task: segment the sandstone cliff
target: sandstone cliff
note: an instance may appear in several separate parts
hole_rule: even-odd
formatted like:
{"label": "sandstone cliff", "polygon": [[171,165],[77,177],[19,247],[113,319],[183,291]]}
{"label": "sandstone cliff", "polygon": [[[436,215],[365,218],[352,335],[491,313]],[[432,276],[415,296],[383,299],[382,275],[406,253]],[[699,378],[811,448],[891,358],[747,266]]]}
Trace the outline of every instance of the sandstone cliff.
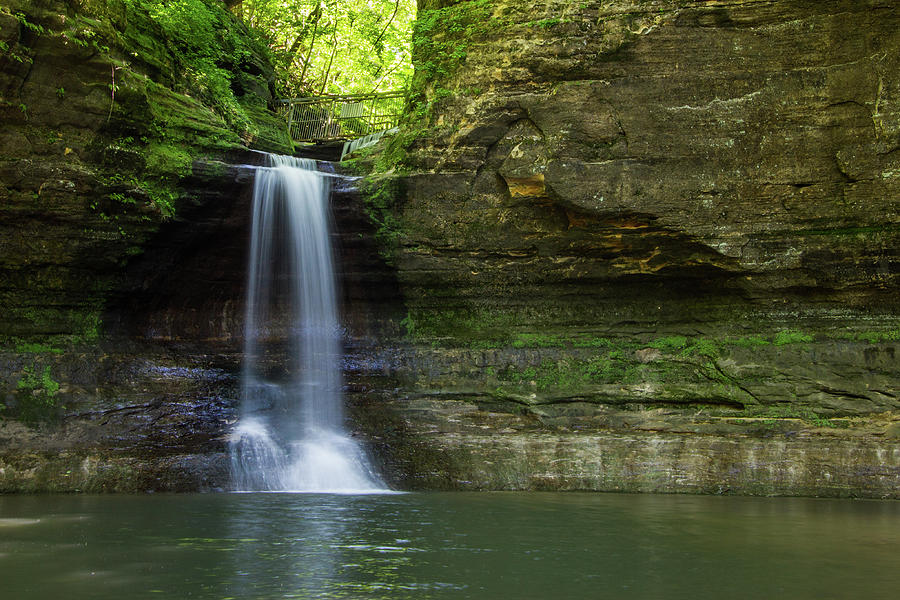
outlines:
{"label": "sandstone cliff", "polygon": [[[359,161],[380,171],[367,180],[365,204],[346,188],[336,196],[348,352],[344,367],[354,430],[370,442],[389,481],[403,488],[612,490],[896,497],[900,488],[898,257],[898,178],[900,174],[900,16],[891,1],[686,1],[422,0],[417,28],[415,100],[406,128],[380,153]],[[4,420],[0,421],[0,489],[67,490],[208,489],[227,485],[225,442],[237,400],[248,172],[213,162],[187,169],[193,156],[224,157],[248,143],[278,147],[248,138],[254,128],[218,105],[198,103],[157,35],[146,36],[136,58],[109,41],[90,54],[66,42],[74,15],[112,24],[104,39],[122,35],[122,16],[92,14],[95,3],[46,1],[3,12],[3,39],[18,55],[33,53],[33,66],[4,57],[2,159],[3,383]],[[265,78],[247,65],[246,93],[265,97]],[[273,377],[280,371],[277,342],[271,351]],[[39,35],[13,15],[54,33]],[[168,198],[178,217],[163,221]]]}
{"label": "sandstone cliff", "polygon": [[[221,161],[246,156],[249,147],[288,152],[292,147],[276,117],[266,107],[272,100],[272,70],[262,46],[216,2],[177,5],[185,13],[152,13],[161,4],[136,0],[3,0],[0,9],[0,344],[0,490],[197,488],[201,483],[183,464],[206,462],[207,440],[222,436],[218,396],[208,393],[209,383],[186,394],[167,351],[131,344],[146,333],[128,324],[152,309],[154,281],[177,265],[188,262],[198,247],[228,233],[228,212],[244,189]],[[221,297],[206,289],[183,308],[186,314],[202,305],[210,311],[221,310]]]}
{"label": "sandstone cliff", "polygon": [[898,368],[898,243],[900,239],[900,14],[893,2],[725,1],[443,2],[421,0],[416,50],[418,103],[412,125],[375,162],[387,176],[373,179],[370,202],[397,270],[408,309],[404,324],[414,349],[396,372],[403,394],[395,400],[400,454],[421,486],[681,490],[895,496],[900,470]]}

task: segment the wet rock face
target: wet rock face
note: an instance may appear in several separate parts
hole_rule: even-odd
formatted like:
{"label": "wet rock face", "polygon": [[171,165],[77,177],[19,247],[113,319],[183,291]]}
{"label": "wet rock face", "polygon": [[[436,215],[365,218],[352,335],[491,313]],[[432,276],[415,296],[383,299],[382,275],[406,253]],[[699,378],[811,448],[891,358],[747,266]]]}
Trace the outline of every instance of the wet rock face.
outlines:
{"label": "wet rock face", "polygon": [[[229,486],[229,463],[225,432],[236,415],[237,380],[227,369],[184,366],[185,358],[150,347],[105,343],[100,348],[77,355],[68,353],[53,357],[38,354],[19,361],[49,367],[53,377],[61,381],[53,399],[64,406],[55,406],[55,412],[24,419],[0,419],[0,492],[113,492],[222,490]],[[7,394],[5,400],[12,410],[27,400]],[[8,353],[3,353],[4,360],[17,361]]]}
{"label": "wet rock face", "polygon": [[[898,265],[898,18],[889,2],[540,2],[421,0],[419,21],[432,24],[432,46],[419,42],[421,106],[430,116],[405,157],[406,174],[389,182],[390,194],[363,203],[340,183],[334,202],[348,348],[344,366],[350,427],[371,446],[388,481],[403,489],[560,489],[897,497],[900,481]],[[82,81],[106,81],[108,65],[53,36],[41,40],[3,24],[3,40],[35,51],[34,67],[2,62],[4,104],[0,171],[2,332],[11,339],[0,355],[0,490],[216,490],[228,486],[227,436],[237,411],[251,171],[226,165],[253,161],[213,143],[219,153],[180,172],[178,217],[164,222],[153,198],[111,178],[110,164],[144,160],[124,139],[165,113],[177,140],[237,140],[207,108],[122,73],[122,129],[106,133],[108,92],[65,79],[63,99],[50,87],[57,52]],[[282,339],[270,347],[272,376],[284,375]],[[166,60],[139,66],[152,79]],[[397,243],[377,248],[375,238]]]}
{"label": "wet rock face", "polygon": [[[414,216],[415,204],[406,213],[410,221],[442,236],[431,246],[451,245],[480,236],[479,250],[505,249],[528,253],[534,262],[549,254],[564,268],[543,260],[543,270],[573,281],[595,276],[597,258],[586,254],[609,247],[608,236],[625,237],[623,248],[610,248],[611,268],[601,279],[677,269],[718,272],[744,293],[781,298],[802,287],[819,297],[865,305],[891,303],[885,290],[897,288],[898,163],[900,94],[895,53],[897,16],[883,3],[658,2],[651,7],[631,2],[542,3],[538,5],[490,2],[495,25],[466,43],[466,59],[454,74],[426,88],[425,100],[453,93],[433,106],[435,130],[419,143],[410,161],[421,170],[439,172],[412,192],[412,202],[431,197],[433,218]],[[465,217],[459,227],[438,230],[459,213]],[[502,230],[483,239],[477,225]],[[658,238],[637,249],[627,239]],[[659,237],[673,239],[668,249],[660,244]]]}
{"label": "wet rock face", "polygon": [[[3,48],[0,61],[0,205],[2,236],[0,240],[0,297],[8,308],[0,313],[0,336],[27,339],[46,337],[96,340],[106,302],[119,291],[125,266],[142,253],[161,225],[203,199],[202,177],[191,177],[195,158],[232,161],[252,144],[263,149],[286,149],[287,139],[270,139],[267,128],[278,119],[264,110],[271,96],[265,80],[273,71],[248,43],[244,63],[229,76],[249,122],[227,122],[219,106],[197,100],[203,96],[182,57],[141,3],[87,3],[62,0],[37,2],[8,1],[0,14]],[[218,19],[231,19],[219,6]]]}
{"label": "wet rock face", "polygon": [[[419,23],[432,35],[416,49],[420,70],[435,75],[419,81],[422,128],[402,159],[410,170],[394,212],[399,224],[394,257],[408,310],[405,324],[414,347],[395,369],[407,399],[396,404],[395,435],[416,451],[399,450],[400,479],[453,486],[645,489],[626,475],[657,467],[663,458],[609,463],[610,474],[581,480],[559,464],[581,459],[562,449],[554,459],[549,448],[594,443],[626,455],[642,444],[695,449],[716,459],[704,465],[683,454],[678,478],[655,489],[712,490],[700,482],[711,473],[730,482],[728,472],[757,473],[728,487],[731,492],[835,494],[824,482],[840,471],[877,497],[898,481],[896,418],[900,386],[897,375],[900,214],[900,78],[897,74],[900,16],[885,2],[420,2]],[[761,455],[750,446],[782,440],[808,460],[763,476]],[[498,473],[525,473],[545,473],[541,483],[499,483]],[[822,474],[822,439],[834,440],[836,472]]]}
{"label": "wet rock face", "polygon": [[[227,481],[227,464],[222,460],[223,432],[235,404],[232,382],[208,378],[191,357],[136,340],[185,339],[218,341],[224,357],[211,369],[232,369],[237,362],[221,331],[230,327],[228,309],[240,291],[218,272],[192,277],[176,296],[162,283],[167,273],[196,254],[196,248],[228,230],[232,199],[245,192],[247,182],[225,164],[248,162],[248,147],[284,151],[289,145],[275,115],[266,112],[272,68],[247,39],[241,66],[230,65],[231,88],[248,121],[228,121],[185,73],[185,64],[141,2],[9,1],[0,8],[0,329],[0,487],[3,491],[184,489],[213,488]],[[243,28],[213,2],[209,13],[229,24],[229,35],[239,37]],[[188,370],[170,381],[141,366]],[[159,295],[168,294],[181,304],[169,306]],[[242,255],[236,258],[236,278],[242,277]],[[186,219],[194,221],[196,235],[190,234]]]}

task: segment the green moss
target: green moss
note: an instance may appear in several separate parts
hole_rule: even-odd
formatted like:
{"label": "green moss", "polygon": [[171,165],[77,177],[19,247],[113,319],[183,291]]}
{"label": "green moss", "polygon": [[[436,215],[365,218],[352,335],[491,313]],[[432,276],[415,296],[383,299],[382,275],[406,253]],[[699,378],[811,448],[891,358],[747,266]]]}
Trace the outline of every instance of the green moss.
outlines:
{"label": "green moss", "polygon": [[176,92],[149,80],[135,83],[140,91],[142,82],[146,99],[149,121],[146,128],[150,138],[160,142],[210,150],[226,150],[241,147],[241,138],[218,116],[206,106],[194,99]]}
{"label": "green moss", "polygon": [[147,175],[167,179],[179,179],[191,174],[192,159],[189,153],[183,148],[170,143],[160,142],[150,142],[145,149],[145,166]]}
{"label": "green moss", "polygon": [[363,197],[365,213],[376,227],[375,238],[379,248],[379,253],[387,264],[392,264],[401,239],[403,230],[401,222],[396,214],[395,206],[401,193],[400,188],[401,180],[391,177],[371,177],[364,180],[360,186],[360,191]]}
{"label": "green moss", "polygon": [[605,348],[618,347],[619,343],[615,342],[609,338],[593,336],[589,334],[576,334],[572,335],[535,333],[515,333],[510,345],[515,348]]}
{"label": "green moss", "polygon": [[[613,350],[592,357],[580,359],[574,357],[558,360],[545,360],[538,366],[531,366],[520,370],[513,367],[508,367],[498,373],[497,377],[500,382],[520,386],[532,386],[539,392],[551,390],[575,392],[582,390],[585,385],[617,383],[633,383],[640,380],[639,367],[634,361],[628,360],[621,350]],[[506,389],[501,385],[501,392]]]}
{"label": "green moss", "polygon": [[736,339],[728,340],[727,343],[738,347],[748,348],[769,345],[771,342],[762,336],[758,335],[753,335]]}
{"label": "green moss", "polygon": [[48,353],[59,354],[63,353],[63,350],[48,344],[41,343],[21,342],[16,342],[15,348],[16,352],[21,353],[37,354]]}
{"label": "green moss", "polygon": [[806,343],[814,341],[814,336],[795,330],[787,329],[778,332],[773,339],[773,344],[777,346],[781,346],[789,344]]}
{"label": "green moss", "polygon": [[48,366],[44,368],[41,377],[41,384],[46,394],[50,397],[54,397],[59,390],[59,383],[54,380],[51,375],[51,368]]}
{"label": "green moss", "polygon": [[19,420],[32,425],[50,420],[56,415],[58,406],[55,398],[59,390],[59,383],[52,378],[50,366],[46,366],[38,374],[38,369],[34,366],[25,366],[17,383],[17,403],[15,415]]}
{"label": "green moss", "polygon": [[[181,0],[177,2],[166,2],[159,0],[123,0],[127,10],[127,18],[139,24],[148,17],[161,33],[160,38],[166,40],[166,49],[174,60],[175,70],[192,92],[221,116],[231,128],[246,138],[256,135],[255,126],[236,97],[231,86],[232,72],[240,71],[239,66],[254,56],[268,56],[268,50],[265,44],[231,16],[222,5],[198,0]],[[137,37],[154,28],[146,26],[127,27],[123,34],[127,45],[153,49],[155,40]]]}
{"label": "green moss", "polygon": [[572,346],[576,348],[596,348],[609,347],[614,345],[614,342],[608,338],[603,337],[585,336],[575,336],[571,341]]}
{"label": "green moss", "polygon": [[72,341],[78,341],[84,343],[94,342],[99,339],[102,321],[101,316],[99,311],[87,311],[75,313],[71,316],[70,321],[74,324],[75,334]]}
{"label": "green moss", "polygon": [[531,333],[518,333],[512,341],[512,346],[516,348],[535,347],[541,348],[554,347],[565,347],[567,343],[563,336]]}
{"label": "green moss", "polygon": [[838,338],[871,343],[879,343],[893,341],[900,341],[900,328],[886,331],[873,331],[851,332],[840,335]]}
{"label": "green moss", "polygon": [[475,307],[461,307],[452,309],[432,310],[410,310],[404,321],[409,337],[416,341],[438,341],[443,344],[472,347],[473,343],[478,343],[483,347],[502,347],[510,344],[517,325],[522,322],[522,315],[514,311],[496,310],[488,308],[482,309]]}
{"label": "green moss", "polygon": [[707,338],[696,338],[683,350],[682,355],[687,356],[696,355],[716,359],[720,354],[722,345],[718,342]]}
{"label": "green moss", "polygon": [[410,161],[410,151],[416,141],[428,135],[430,129],[421,124],[426,121],[425,116],[413,113],[413,116],[408,116],[406,121],[401,127],[399,133],[388,138],[383,146],[378,147],[378,152],[372,164],[372,173],[387,173],[394,172],[403,173]]}
{"label": "green moss", "polygon": [[[26,333],[11,332],[3,341],[6,346],[14,348],[19,352],[36,353],[47,351],[54,353],[63,352],[65,348],[94,342],[99,338],[102,325],[101,314],[101,300],[97,296],[80,308],[68,308],[64,309],[52,306],[30,307],[14,307],[9,310],[8,317],[12,322],[19,323]],[[85,290],[90,296],[100,292]]]}
{"label": "green moss", "polygon": [[684,336],[669,336],[656,339],[649,343],[647,347],[655,348],[660,350],[669,352],[677,350],[682,350],[686,348],[689,340]]}
{"label": "green moss", "polygon": [[[703,359],[717,361],[738,349],[762,349],[768,346],[783,347],[794,345],[803,347],[816,341],[843,340],[864,343],[880,343],[900,341],[900,329],[857,331],[818,331],[814,333],[785,328],[772,335],[754,334],[735,337],[726,335],[714,336],[696,336],[670,335],[653,338],[642,336],[611,338],[593,335],[589,332],[574,331],[570,328],[544,329],[534,325],[548,320],[550,307],[532,307],[501,308],[481,307],[474,301],[470,304],[451,308],[411,307],[404,322],[411,340],[449,347],[539,349],[616,349],[631,352],[647,348],[659,349],[663,358],[698,363]],[[441,305],[444,299],[437,291],[421,295],[431,305]]]}
{"label": "green moss", "polygon": [[292,154],[294,150],[293,144],[289,136],[283,119],[270,111],[264,106],[253,103],[248,97],[240,99],[245,112],[255,126],[256,134],[245,140],[254,147],[264,151],[285,154]]}
{"label": "green moss", "polygon": [[816,427],[835,428],[848,426],[846,422],[823,417],[810,408],[797,406],[793,404],[785,404],[787,405],[761,406],[748,407],[743,416],[754,418],[758,418],[776,420],[782,420],[786,419],[799,420]]}

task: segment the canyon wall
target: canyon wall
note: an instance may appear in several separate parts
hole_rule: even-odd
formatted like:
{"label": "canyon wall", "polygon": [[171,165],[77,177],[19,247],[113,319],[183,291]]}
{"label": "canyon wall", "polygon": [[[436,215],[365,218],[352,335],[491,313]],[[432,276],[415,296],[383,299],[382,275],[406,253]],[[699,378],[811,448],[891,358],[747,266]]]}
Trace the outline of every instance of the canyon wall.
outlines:
{"label": "canyon wall", "polygon": [[[226,165],[254,157],[249,148],[290,153],[291,144],[279,119],[271,112],[273,71],[263,46],[217,2],[181,4],[159,13],[164,4],[140,0],[4,0],[0,5],[0,435],[0,491],[186,489],[208,486],[206,471],[228,478],[221,454],[224,421],[231,407],[223,373],[194,367],[155,342],[175,337],[203,340],[224,327],[210,324],[240,297],[243,248],[237,251],[237,284],[215,269],[191,280],[193,295],[170,298],[162,280],[175,268],[187,275],[197,256],[218,245],[247,219],[239,202],[252,175]],[[182,314],[174,335],[165,318],[157,318],[159,333],[141,325],[151,313]]]}
{"label": "canyon wall", "polygon": [[408,465],[413,486],[634,490],[896,496],[900,473],[898,269],[900,190],[900,16],[892,2],[728,1],[438,2],[419,2],[416,103],[410,126],[373,162],[384,174],[373,178],[369,204],[382,215],[384,248],[395,264],[408,311],[403,322],[411,349],[395,370],[402,393],[386,403],[395,407],[400,464]]}
{"label": "canyon wall", "polygon": [[[366,174],[361,196],[341,182],[334,199],[346,334],[345,380],[352,430],[368,443],[387,480],[402,489],[534,489],[897,497],[900,486],[900,308],[897,304],[900,176],[900,18],[892,2],[652,1],[421,0],[413,51],[417,69],[407,123],[382,149],[358,158],[347,167]],[[245,148],[286,150],[265,115],[266,85],[262,67],[244,66],[257,127],[196,100],[188,82],[161,68],[150,34],[137,57],[101,49],[88,54],[65,28],[83,11],[98,23],[122,23],[75,0],[21,4],[27,21],[58,33],[38,36],[9,10],[1,14],[9,47],[33,57],[33,66],[4,57],[2,186],[3,349],[0,433],[0,491],[216,490],[228,486],[226,442],[237,404],[250,170],[224,164],[252,161]],[[276,340],[269,355],[272,377],[286,376]]]}

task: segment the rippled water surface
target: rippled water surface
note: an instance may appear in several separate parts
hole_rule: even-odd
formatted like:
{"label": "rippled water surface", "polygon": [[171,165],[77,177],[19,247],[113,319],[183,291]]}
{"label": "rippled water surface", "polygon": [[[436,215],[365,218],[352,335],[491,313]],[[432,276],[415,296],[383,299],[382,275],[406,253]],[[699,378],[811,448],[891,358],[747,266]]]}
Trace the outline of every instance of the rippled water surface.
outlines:
{"label": "rippled water surface", "polygon": [[592,494],[446,493],[354,496],[273,493],[133,496],[0,496],[0,599],[251,598],[435,598],[534,599],[543,598],[791,598],[896,598],[900,587],[900,502]]}

